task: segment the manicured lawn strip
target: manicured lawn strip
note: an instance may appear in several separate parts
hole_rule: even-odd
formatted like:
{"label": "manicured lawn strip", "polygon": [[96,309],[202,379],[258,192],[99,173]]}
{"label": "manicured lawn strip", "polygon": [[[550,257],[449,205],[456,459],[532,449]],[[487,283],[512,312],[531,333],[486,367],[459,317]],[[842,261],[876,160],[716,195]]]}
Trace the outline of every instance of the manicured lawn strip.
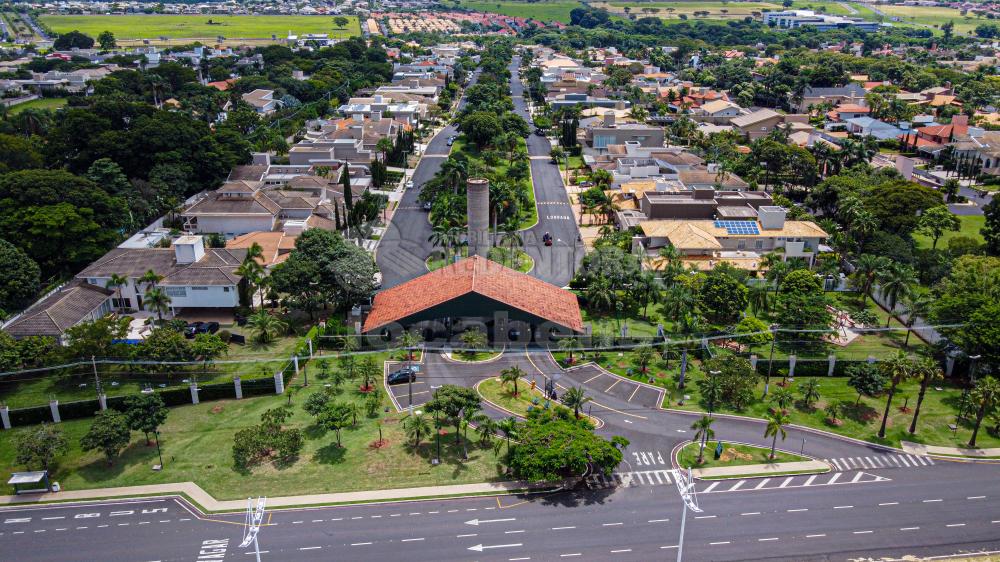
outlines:
{"label": "manicured lawn strip", "polygon": [[[982,215],[959,215],[958,217],[961,223],[960,231],[948,231],[938,240],[937,249],[947,249],[949,240],[960,236],[971,237],[982,243],[984,239],[980,231],[985,226],[985,217]],[[931,237],[916,232],[913,236],[918,247],[930,249],[933,241]]]}
{"label": "manicured lawn strip", "polygon": [[66,105],[68,101],[66,98],[40,98],[16,105],[10,108],[9,113],[11,115],[16,115],[26,110],[31,109],[56,110]]}
{"label": "manicured lawn strip", "polygon": [[350,20],[345,29],[336,28],[332,16],[272,16],[238,15],[234,16],[208,14],[204,15],[101,15],[95,16],[73,15],[39,15],[39,22],[48,26],[57,34],[76,30],[96,38],[102,31],[111,31],[118,40],[139,39],[156,39],[160,37],[193,39],[202,38],[214,41],[217,36],[224,36],[228,39],[245,38],[270,39],[273,34],[282,40],[290,32],[296,35],[312,33],[326,33],[331,37],[347,37],[359,35],[361,30],[356,16],[345,16]]}
{"label": "manicured lawn strip", "polygon": [[503,353],[501,352],[485,351],[477,351],[471,352],[457,351],[451,354],[451,359],[456,361],[473,362],[479,362],[484,361],[498,357]]}
{"label": "manicured lawn strip", "polygon": [[724,450],[733,449],[740,453],[752,455],[751,459],[734,458],[728,462],[724,462],[720,459],[715,459],[714,454],[717,441],[713,439],[706,444],[704,452],[704,462],[699,465],[697,461],[700,443],[694,442],[688,444],[677,454],[677,464],[683,468],[708,468],[791,462],[811,461],[810,458],[776,450],[774,459],[769,459],[770,449],[739,444],[723,443]]}
{"label": "manicured lawn strip", "polygon": [[[478,392],[487,400],[522,417],[527,417],[529,407],[543,408],[546,401],[540,389],[531,390],[529,381],[522,379],[518,384],[518,397],[513,396],[513,384],[502,385],[499,378],[488,378],[477,385]],[[563,407],[557,403],[550,403],[549,407]],[[538,405],[533,405],[533,399],[538,399]]]}
{"label": "manicured lawn strip", "polygon": [[490,259],[508,267],[512,268],[523,273],[527,273],[533,269],[534,265],[534,260],[524,251],[516,247],[514,249],[514,258],[510,259],[509,246],[491,248],[489,255]]}
{"label": "manicured lawn strip", "polygon": [[[928,388],[920,413],[916,434],[910,435],[908,430],[920,385],[915,381],[907,381],[899,386],[890,411],[886,439],[878,439],[877,433],[886,401],[885,397],[864,397],[856,404],[858,395],[848,384],[848,377],[795,377],[790,386],[798,398],[797,390],[807,379],[814,378],[819,381],[820,398],[811,410],[807,410],[798,402],[787,409],[792,424],[810,427],[876,443],[899,447],[902,440],[932,445],[965,447],[971,435],[972,423],[964,420],[959,423],[956,436],[948,426],[956,422],[956,412],[962,389],[949,381],[937,381]],[[697,382],[705,376],[700,372],[690,375],[683,392],[671,387],[663,407],[691,411],[706,411],[706,406],[702,402]],[[763,418],[773,405],[758,399],[742,412],[720,407],[716,408],[716,412]],[[835,426],[827,423],[824,408],[831,402],[838,402],[844,405],[846,411],[840,415],[841,425]],[[984,421],[976,444],[982,448],[1000,447],[1000,438],[987,432],[988,421]],[[756,397],[763,396],[764,380],[761,376],[756,389]],[[771,391],[777,390],[780,377],[771,377]],[[678,402],[684,394],[692,397],[681,406]],[[716,438],[725,441],[727,436],[716,431]],[[909,412],[903,412],[899,409],[908,401]]]}
{"label": "manicured lawn strip", "polygon": [[[132,442],[110,468],[100,454],[80,452],[79,440],[89,427],[91,420],[74,420],[60,423],[70,445],[70,452],[59,459],[52,476],[67,490],[189,481],[193,481],[219,500],[244,498],[247,488],[266,495],[287,495],[471,483],[499,479],[497,459],[489,448],[480,448],[474,438],[469,450],[469,461],[461,461],[461,449],[456,446],[453,427],[442,439],[442,464],[433,467],[429,462],[435,453],[433,440],[422,443],[414,455],[401,426],[405,414],[383,414],[383,435],[389,446],[377,449],[370,446],[379,438],[376,421],[360,414],[357,427],[342,430],[343,448],[337,448],[335,434],[316,427],[313,418],[301,409],[309,394],[323,390],[323,381],[310,377],[310,387],[300,388],[301,379],[294,380],[293,415],[287,426],[303,428],[306,443],[299,457],[288,466],[279,468],[269,465],[259,467],[248,475],[233,471],[231,451],[233,435],[242,428],[257,424],[263,411],[288,403],[287,396],[272,395],[236,400],[216,401],[171,409],[167,422],[160,430],[165,470],[154,473],[150,467],[158,462],[155,448],[144,445],[142,434],[134,433]],[[0,440],[0,473],[24,469],[16,464],[12,433]],[[362,403],[363,395],[356,390],[359,380],[344,385],[336,401]]]}

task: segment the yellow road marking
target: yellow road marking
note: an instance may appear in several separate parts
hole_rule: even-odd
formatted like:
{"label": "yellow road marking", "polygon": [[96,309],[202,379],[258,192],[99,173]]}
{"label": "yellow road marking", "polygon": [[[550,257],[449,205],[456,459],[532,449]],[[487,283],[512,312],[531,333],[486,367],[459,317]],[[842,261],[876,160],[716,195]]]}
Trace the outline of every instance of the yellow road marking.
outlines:
{"label": "yellow road marking", "polygon": [[604,391],[607,392],[608,392],[617,385],[620,381],[621,380],[616,378],[614,382]]}
{"label": "yellow road marking", "polygon": [[634,397],[638,391],[641,387],[640,385],[636,385],[636,387],[632,394],[628,400],[628,402],[632,402],[631,401]]}
{"label": "yellow road marking", "polygon": [[602,374],[604,373],[598,373],[598,374],[583,382],[586,384],[604,375]]}

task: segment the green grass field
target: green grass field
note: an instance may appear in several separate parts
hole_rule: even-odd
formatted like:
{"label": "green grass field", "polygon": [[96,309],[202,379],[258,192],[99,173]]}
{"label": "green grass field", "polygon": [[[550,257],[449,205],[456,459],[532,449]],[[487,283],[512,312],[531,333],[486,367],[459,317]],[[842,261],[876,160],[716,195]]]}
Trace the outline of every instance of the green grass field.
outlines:
{"label": "green grass field", "polygon": [[[946,232],[938,241],[937,248],[942,249],[947,249],[949,240],[959,236],[965,236],[974,238],[981,243],[984,241],[983,237],[980,231],[985,224],[985,217],[982,215],[963,215],[958,217],[962,223],[959,231]],[[921,234],[914,234],[913,236],[919,248],[930,248],[932,244],[931,237]]]}
{"label": "green grass field", "polygon": [[894,5],[883,5],[878,8],[888,16],[899,18],[899,22],[886,21],[889,23],[897,23],[916,24],[922,27],[930,26],[936,28],[949,21],[954,22],[956,34],[963,34],[974,29],[978,24],[990,21],[982,18],[978,18],[974,15],[963,16],[959,10],[945,7],[910,6]]}
{"label": "green grass field", "polygon": [[511,16],[531,18],[543,21],[558,21],[566,23],[570,21],[570,11],[575,8],[583,6],[581,2],[566,0],[546,0],[531,3],[513,0],[490,1],[484,0],[450,0],[443,5],[458,7],[481,12],[501,14]]}
{"label": "green grass field", "polygon": [[[301,388],[302,379],[295,379],[292,400],[293,416],[285,425],[303,429],[305,445],[299,457],[287,466],[262,465],[246,475],[232,469],[232,438],[238,430],[259,423],[262,412],[288,403],[287,396],[272,395],[244,399],[207,402],[197,405],[172,408],[160,436],[165,469],[159,472],[152,471],[151,466],[158,463],[156,447],[146,445],[141,433],[134,433],[131,443],[110,467],[101,454],[80,451],[79,441],[90,425],[90,419],[67,421],[58,426],[65,434],[71,450],[59,458],[52,476],[67,490],[190,481],[195,482],[218,499],[241,499],[251,486],[258,494],[289,495],[481,482],[498,478],[497,461],[490,447],[480,447],[472,432],[468,460],[463,461],[451,427],[442,439],[442,463],[434,467],[429,461],[435,454],[433,441],[424,441],[415,451],[406,438],[400,422],[406,414],[379,413],[385,446],[374,447],[379,435],[378,419],[359,414],[356,426],[342,430],[342,447],[337,446],[335,434],[317,427],[313,418],[301,409],[309,394],[323,391],[325,381],[311,375],[309,387]],[[8,432],[0,442],[0,474],[23,469],[15,463],[14,433]],[[363,399],[356,380],[345,384],[335,396],[337,402],[361,403]],[[377,391],[384,393],[379,378]]]}
{"label": "green grass field", "polygon": [[[696,0],[688,1],[681,0],[672,2],[663,2],[659,1],[638,3],[634,2],[615,1],[594,4],[603,7],[618,15],[625,15],[625,8],[629,8],[629,13],[638,17],[653,16],[668,19],[678,19],[681,14],[694,18],[694,12],[709,11],[709,16],[700,19],[740,19],[765,11],[779,11],[785,9],[780,2],[726,2],[719,0]],[[820,1],[796,0],[790,9],[806,9],[833,15],[853,15],[842,3]]]}
{"label": "green grass field", "polygon": [[82,16],[44,15],[39,17],[40,22],[48,26],[57,34],[76,30],[96,38],[102,31],[111,31],[119,41],[163,38],[193,40],[197,39],[213,41],[220,35],[230,40],[241,39],[255,39],[270,40],[273,34],[281,41],[289,34],[326,33],[333,37],[347,37],[361,34],[357,17],[350,16],[346,28],[342,29],[335,26],[331,16],[226,16],[210,15],[168,15]]}
{"label": "green grass field", "polygon": [[10,107],[9,114],[14,115],[29,109],[34,109],[55,110],[66,105],[68,100],[65,98],[41,98]]}

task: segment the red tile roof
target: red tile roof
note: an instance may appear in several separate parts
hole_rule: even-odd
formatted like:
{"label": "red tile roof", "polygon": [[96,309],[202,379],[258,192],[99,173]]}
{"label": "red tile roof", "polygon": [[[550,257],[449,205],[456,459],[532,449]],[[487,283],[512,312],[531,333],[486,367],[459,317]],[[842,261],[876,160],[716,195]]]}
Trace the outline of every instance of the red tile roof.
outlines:
{"label": "red tile roof", "polygon": [[568,291],[478,256],[473,256],[379,293],[375,297],[372,310],[365,322],[363,332],[369,332],[467,294],[475,293],[546,320],[579,332],[584,330],[581,314],[576,295]]}

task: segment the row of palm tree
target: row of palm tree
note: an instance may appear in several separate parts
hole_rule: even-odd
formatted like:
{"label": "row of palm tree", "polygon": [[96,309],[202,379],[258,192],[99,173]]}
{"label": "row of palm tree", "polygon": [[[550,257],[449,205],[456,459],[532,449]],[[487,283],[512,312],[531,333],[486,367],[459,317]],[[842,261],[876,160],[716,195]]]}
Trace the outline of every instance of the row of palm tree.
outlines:
{"label": "row of palm tree", "polygon": [[879,295],[884,300],[889,311],[886,327],[890,325],[898,303],[902,305],[901,316],[905,318],[904,325],[908,328],[904,347],[908,347],[908,343],[916,320],[926,315],[931,307],[932,300],[928,293],[920,289],[919,279],[913,268],[908,265],[893,261],[886,257],[863,253],[855,262],[856,269],[853,275],[853,282],[862,294],[863,305],[877,282]]}

